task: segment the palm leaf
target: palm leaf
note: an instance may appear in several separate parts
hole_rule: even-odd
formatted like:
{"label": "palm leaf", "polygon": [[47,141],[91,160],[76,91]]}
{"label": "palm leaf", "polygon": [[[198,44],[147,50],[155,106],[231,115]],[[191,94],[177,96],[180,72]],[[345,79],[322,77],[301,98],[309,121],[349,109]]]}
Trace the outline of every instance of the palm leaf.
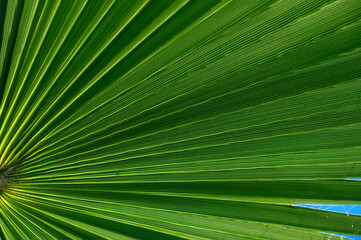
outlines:
{"label": "palm leaf", "polygon": [[359,204],[361,183],[344,179],[361,177],[361,147],[360,143],[361,117],[360,102],[361,80],[361,3],[357,0],[175,0],[93,1],[47,0],[0,0],[0,239],[297,239],[325,239],[328,233],[355,235],[361,230],[361,217],[292,206],[296,203],[341,204]]}

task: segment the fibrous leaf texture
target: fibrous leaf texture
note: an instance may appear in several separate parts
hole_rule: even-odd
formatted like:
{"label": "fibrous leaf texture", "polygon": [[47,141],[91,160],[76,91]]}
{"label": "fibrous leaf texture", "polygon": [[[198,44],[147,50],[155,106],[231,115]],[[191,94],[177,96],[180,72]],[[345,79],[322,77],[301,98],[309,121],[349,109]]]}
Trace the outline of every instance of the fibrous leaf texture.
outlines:
{"label": "fibrous leaf texture", "polygon": [[361,176],[361,2],[356,0],[82,0],[0,0],[0,239],[20,240],[25,239],[115,239],[144,239],[148,240],[205,239],[330,239],[329,233],[356,235],[361,231],[361,217],[298,207],[291,204],[359,204],[361,199],[361,182],[344,180]]}

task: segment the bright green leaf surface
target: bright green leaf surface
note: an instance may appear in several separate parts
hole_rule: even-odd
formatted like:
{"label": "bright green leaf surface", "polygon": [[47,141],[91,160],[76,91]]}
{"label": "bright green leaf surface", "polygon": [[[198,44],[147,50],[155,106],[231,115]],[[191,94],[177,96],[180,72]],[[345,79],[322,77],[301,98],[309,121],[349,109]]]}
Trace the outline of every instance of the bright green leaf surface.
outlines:
{"label": "bright green leaf surface", "polygon": [[144,239],[148,240],[177,239],[285,239],[328,239],[324,232],[354,235],[361,231],[361,217],[290,206],[297,203],[342,204],[360,204],[361,183],[343,179],[361,177],[361,3],[357,0],[117,0],[93,1],[89,0],[0,0],[0,239],[23,240],[42,239]]}

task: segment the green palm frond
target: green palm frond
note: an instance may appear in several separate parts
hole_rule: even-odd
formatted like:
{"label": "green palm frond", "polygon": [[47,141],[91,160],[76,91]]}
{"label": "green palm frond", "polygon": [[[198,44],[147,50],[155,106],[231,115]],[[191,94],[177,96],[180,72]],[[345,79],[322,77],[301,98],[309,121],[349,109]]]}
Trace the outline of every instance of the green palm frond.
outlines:
{"label": "green palm frond", "polygon": [[361,177],[361,2],[357,0],[76,0],[0,0],[0,239],[20,240],[25,239],[151,239],[204,239],[329,239],[328,233],[356,235],[361,231],[361,217],[292,206],[299,203],[342,204],[359,204],[361,199],[361,182],[344,179]]}

